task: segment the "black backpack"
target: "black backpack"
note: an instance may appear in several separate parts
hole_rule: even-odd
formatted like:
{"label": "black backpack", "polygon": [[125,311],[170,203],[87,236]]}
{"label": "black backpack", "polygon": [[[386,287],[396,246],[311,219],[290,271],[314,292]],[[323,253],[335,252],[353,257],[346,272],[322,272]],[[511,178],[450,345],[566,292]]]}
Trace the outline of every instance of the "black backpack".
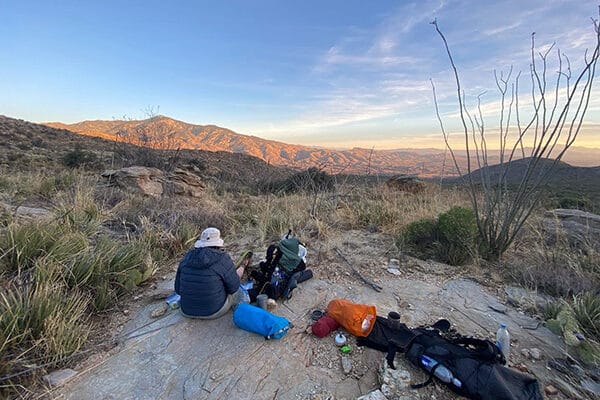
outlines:
{"label": "black backpack", "polygon": [[446,337],[435,327],[423,327],[411,329],[402,324],[397,327],[393,326],[387,318],[377,317],[373,330],[369,336],[357,339],[357,344],[374,348],[388,353],[386,358],[389,366],[394,368],[393,362],[396,352],[405,352],[406,358],[413,364],[427,371],[423,363],[423,356],[437,361],[438,365],[429,371],[429,379],[425,382],[412,387],[416,389],[431,383],[436,368],[443,366],[462,384],[458,387],[452,383],[446,383],[456,393],[475,400],[543,400],[537,380],[533,377],[504,366],[505,361],[501,352],[491,341],[456,335],[452,337]]}
{"label": "black backpack", "polygon": [[273,244],[267,248],[265,260],[259,263],[259,269],[251,271],[250,276],[255,282],[254,289],[249,293],[252,301],[254,301],[257,295],[261,293],[267,294],[269,298],[276,299],[282,298],[290,299],[292,291],[296,286],[297,283],[303,282],[313,277],[312,271],[307,269],[302,259],[296,269],[290,274],[286,273],[283,269],[279,268],[279,276],[273,280],[273,273],[282,255],[281,251],[279,251],[278,246]]}

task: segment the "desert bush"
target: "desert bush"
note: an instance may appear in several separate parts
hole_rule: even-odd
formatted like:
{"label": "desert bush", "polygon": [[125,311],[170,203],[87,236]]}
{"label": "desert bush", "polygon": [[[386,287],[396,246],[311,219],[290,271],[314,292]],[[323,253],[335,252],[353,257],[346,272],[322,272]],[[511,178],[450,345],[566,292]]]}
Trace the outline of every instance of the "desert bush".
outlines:
{"label": "desert bush", "polygon": [[397,238],[396,242],[398,247],[407,251],[420,258],[433,258],[452,265],[461,265],[468,261],[474,253],[474,242],[477,235],[477,228],[474,214],[470,209],[456,206],[443,213],[436,219],[426,218],[415,221],[405,226]]}
{"label": "desert bush", "polygon": [[85,151],[79,147],[76,148],[66,153],[62,158],[62,162],[65,166],[70,168],[89,167],[97,167],[99,164],[99,160],[98,156],[94,153],[90,151]]}
{"label": "desert bush", "polygon": [[437,220],[433,219],[427,218],[425,219],[417,220],[405,226],[405,227],[398,237],[397,242],[398,247],[420,258],[435,258],[438,252],[437,245],[439,236]]}
{"label": "desert bush", "polygon": [[[90,329],[87,319],[88,298],[83,293],[70,291],[68,294],[61,282],[39,281],[23,287],[9,286],[6,291],[0,294],[0,347],[0,360],[15,366],[28,364],[28,358],[35,357],[39,363],[56,362],[80,349],[83,344],[87,339]],[[29,352],[21,352],[21,348],[30,348]]]}
{"label": "desert bush", "polygon": [[395,206],[394,202],[382,197],[374,199],[361,199],[352,205],[355,224],[359,227],[363,228],[372,225],[379,227],[386,226],[396,223],[400,217],[400,212],[399,208]]}
{"label": "desert bush", "polygon": [[439,239],[441,244],[440,249],[441,253],[440,258],[452,265],[461,265],[468,261],[475,252],[475,241],[478,233],[476,220],[474,212],[468,208],[455,206],[438,217],[438,225]]}
{"label": "desert bush", "polygon": [[579,325],[587,336],[599,341],[600,341],[600,298],[599,293],[590,292],[581,293],[575,297],[572,306],[575,318],[577,319]]}
{"label": "desert bush", "polygon": [[26,224],[12,223],[5,229],[0,232],[0,248],[2,253],[0,255],[0,272],[19,272],[33,266],[36,259],[47,254],[56,244],[64,232],[63,227],[53,223],[45,224],[31,222]]}

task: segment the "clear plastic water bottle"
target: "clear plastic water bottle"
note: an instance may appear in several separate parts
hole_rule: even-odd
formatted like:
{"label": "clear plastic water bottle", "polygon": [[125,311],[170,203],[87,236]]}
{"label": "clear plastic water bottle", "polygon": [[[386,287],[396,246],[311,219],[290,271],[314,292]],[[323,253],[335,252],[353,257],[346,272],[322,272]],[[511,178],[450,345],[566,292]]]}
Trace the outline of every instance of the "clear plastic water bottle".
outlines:
{"label": "clear plastic water bottle", "polygon": [[510,336],[507,329],[507,325],[504,323],[502,323],[496,334],[496,345],[504,356],[507,362],[508,362],[510,350]]}
{"label": "clear plastic water bottle", "polygon": [[[458,379],[453,376],[452,372],[442,365],[440,365],[435,369],[434,374],[437,378],[446,383],[451,383],[458,388],[462,388],[462,382]],[[436,360],[424,355],[421,356],[421,361],[424,367],[430,372],[435,366],[439,364]]]}

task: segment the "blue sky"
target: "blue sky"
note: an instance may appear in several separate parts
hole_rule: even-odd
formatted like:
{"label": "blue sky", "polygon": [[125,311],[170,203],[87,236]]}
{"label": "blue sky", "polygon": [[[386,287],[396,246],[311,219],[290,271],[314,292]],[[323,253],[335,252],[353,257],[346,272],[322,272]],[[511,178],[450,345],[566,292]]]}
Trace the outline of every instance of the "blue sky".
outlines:
{"label": "blue sky", "polygon": [[[534,30],[540,47],[555,42],[570,58],[574,71],[586,48],[593,47],[594,34],[590,17],[598,18],[597,0],[417,1],[147,1],[0,1],[0,47],[0,114],[37,122],[46,121],[75,122],[88,119],[143,118],[143,108],[160,106],[160,113],[189,123],[219,125],[239,132],[287,142],[321,146],[389,148],[443,146],[435,114],[430,79],[436,84],[441,109],[451,131],[456,125],[455,91],[445,50],[430,21],[436,18],[450,43],[469,99],[486,90],[483,106],[491,120],[486,124],[493,130],[498,106],[493,71],[512,68],[528,73],[530,35]],[[600,97],[595,90],[580,145],[600,147]]]}

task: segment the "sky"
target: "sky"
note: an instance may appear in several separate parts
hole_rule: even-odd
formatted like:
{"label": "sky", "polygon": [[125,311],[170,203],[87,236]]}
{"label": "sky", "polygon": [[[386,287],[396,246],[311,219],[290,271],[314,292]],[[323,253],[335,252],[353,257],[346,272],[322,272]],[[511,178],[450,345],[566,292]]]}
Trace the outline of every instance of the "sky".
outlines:
{"label": "sky", "polygon": [[[541,51],[556,43],[549,56],[548,81],[554,82],[557,76],[556,49],[568,55],[573,73],[580,70],[585,50],[596,45],[591,17],[598,18],[598,0],[520,0],[312,1],[180,1],[58,1],[0,0],[0,114],[35,122],[56,121],[71,123],[84,120],[143,119],[148,108],[186,123],[218,125],[242,133],[290,143],[341,148],[359,147],[374,148],[444,147],[435,109],[431,82],[435,85],[440,114],[449,133],[460,136],[456,89],[445,48],[431,21],[435,19],[448,41],[458,69],[468,106],[473,110],[480,94],[485,124],[489,132],[498,131],[500,103],[494,75],[505,77],[512,65],[512,78],[521,70],[519,100],[525,116],[531,91],[529,71],[531,35],[535,31],[536,44]],[[576,145],[600,148],[600,89],[596,83],[582,133]]]}

